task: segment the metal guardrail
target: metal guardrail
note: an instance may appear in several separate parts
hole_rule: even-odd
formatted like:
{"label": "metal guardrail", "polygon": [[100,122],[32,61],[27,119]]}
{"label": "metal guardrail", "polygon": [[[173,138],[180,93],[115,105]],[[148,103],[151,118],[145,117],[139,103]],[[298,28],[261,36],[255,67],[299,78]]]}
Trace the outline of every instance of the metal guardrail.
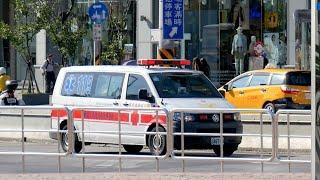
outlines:
{"label": "metal guardrail", "polygon": [[[291,147],[291,141],[290,143],[291,138],[296,138],[311,139],[311,136],[293,135],[291,134],[290,123],[291,125],[290,116],[293,115],[311,115],[311,110],[278,110],[276,114],[274,119],[277,125],[277,126],[275,126],[277,134],[276,132],[276,135],[275,140],[277,140],[275,150],[276,148],[276,156],[278,161],[284,163],[288,163],[288,171],[291,172],[291,164],[294,163],[311,163],[311,160],[299,160],[291,159],[292,154]],[[279,147],[278,148],[279,143],[278,142],[279,138],[287,138],[287,159],[284,159],[280,158]],[[285,135],[280,135],[278,131],[278,125],[279,121],[280,115],[286,115],[287,127],[287,134]]]}
{"label": "metal guardrail", "polygon": [[[66,133],[67,131],[60,130],[59,127],[57,130],[47,129],[26,129],[24,125],[25,125],[24,114],[25,110],[65,110],[66,112],[70,111],[66,107],[62,106],[13,106],[0,106],[0,109],[3,113],[3,110],[20,110],[21,116],[21,129],[0,129],[0,132],[14,132],[21,133],[21,151],[9,152],[11,151],[2,151],[0,152],[0,156],[3,155],[17,155],[21,156],[22,160],[22,171],[24,174],[25,170],[25,156],[29,155],[36,156],[51,156],[58,157],[58,172],[61,172],[61,157],[65,157],[70,153],[68,152],[61,152],[60,149],[60,141],[58,141],[58,149],[57,153],[43,152],[29,152],[25,151],[25,140],[24,142],[26,132],[57,132],[58,136],[58,140],[61,137],[59,136],[61,132],[65,132]],[[60,117],[58,114],[58,121],[56,122],[60,123]],[[68,123],[69,123],[73,120],[69,118],[68,118]]]}
{"label": "metal guardrail", "polygon": [[[22,157],[22,171],[25,172],[25,156],[29,155],[42,156],[53,156],[58,158],[58,172],[61,172],[61,157],[66,156],[77,158],[82,158],[82,170],[84,173],[86,169],[85,160],[87,158],[98,157],[115,159],[119,159],[119,173],[122,169],[121,161],[125,158],[130,159],[155,159],[157,173],[159,170],[159,160],[169,159],[182,160],[182,171],[185,172],[185,160],[196,160],[215,161],[220,162],[220,171],[224,172],[224,162],[260,162],[261,166],[261,172],[264,172],[264,163],[271,162],[288,163],[290,173],[292,163],[310,163],[310,160],[296,160],[291,158],[290,138],[310,138],[310,136],[304,136],[292,135],[290,131],[290,115],[297,114],[309,115],[312,111],[302,110],[279,110],[275,115],[267,110],[263,109],[256,110],[252,109],[223,109],[201,108],[179,108],[171,109],[170,112],[162,108],[124,108],[84,107],[73,107],[73,108],[62,106],[0,106],[0,110],[11,109],[21,110],[21,129],[0,129],[0,132],[21,132],[21,151],[16,152],[2,151],[0,155],[18,155]],[[165,155],[160,156],[158,148],[155,155],[132,155],[122,154],[121,150],[121,136],[130,134],[135,135],[166,135],[167,151]],[[25,110],[32,110],[34,109],[41,109],[62,110],[67,112],[67,130],[55,130],[47,129],[43,130],[33,129],[26,129],[24,126],[24,114]],[[223,148],[224,137],[228,136],[255,137],[260,137],[260,158],[236,158],[224,157],[223,152]],[[260,121],[260,126],[259,133],[253,133],[249,134],[243,133],[224,133],[223,130],[224,125],[222,117],[223,113],[253,113],[259,113]],[[122,131],[121,124],[121,113],[130,111],[154,111],[156,122],[156,132],[138,132]],[[184,146],[184,136],[195,136],[220,137],[220,157],[204,156],[187,156]],[[220,115],[219,127],[220,129],[219,133],[195,133],[185,132],[183,113],[215,113]],[[24,142],[25,132],[56,132],[58,136],[58,153],[36,152],[29,152],[25,151]],[[114,134],[118,135],[118,154],[88,154],[85,150],[85,133],[95,133]],[[115,111],[118,115],[118,130],[110,131],[92,131],[84,129],[85,118],[84,113],[86,110]],[[287,138],[288,142],[288,159],[282,159],[279,157],[278,138]],[[279,135],[278,128],[278,121],[281,114],[287,114],[287,135]],[[181,112],[181,132],[174,132],[173,123],[174,112]],[[66,153],[60,151],[61,142],[60,139],[61,133],[68,133],[68,142],[69,148]],[[262,116],[268,115],[271,120],[272,134],[265,134],[263,131],[264,121]],[[81,135],[83,149],[79,154],[74,151],[74,142],[75,134]],[[166,127],[166,132],[159,132],[159,112],[165,115],[167,120]],[[74,119],[73,114],[76,110],[81,112],[81,129],[74,129]],[[272,137],[271,146],[271,151],[270,155],[264,154],[264,137]],[[174,150],[174,136],[181,136],[181,151]],[[59,127],[61,119],[58,113],[57,127]]]}
{"label": "metal guardrail", "polygon": [[[170,117],[173,117],[174,113],[178,112],[181,113],[181,133],[175,132],[172,133],[173,136],[181,136],[181,156],[177,156],[174,152],[179,152],[172,149],[172,159],[182,160],[182,171],[185,172],[185,160],[201,160],[220,161],[220,171],[223,172],[224,170],[224,162],[228,161],[247,162],[261,162],[261,172],[264,172],[263,168],[264,162],[270,162],[274,160],[276,156],[275,152],[275,145],[276,141],[275,139],[276,128],[276,124],[273,119],[273,114],[269,111],[265,109],[258,110],[248,109],[221,109],[199,108],[174,108],[170,113]],[[226,136],[233,136],[233,137],[237,136],[242,137],[247,136],[260,137],[260,158],[234,158],[224,157],[223,152],[224,152],[223,148],[224,138]],[[230,133],[223,133],[224,126],[223,119],[223,113],[246,113],[244,112],[258,113],[260,117],[260,134]],[[206,157],[187,156],[185,155],[184,140],[184,136],[204,136],[215,137],[220,136],[220,157],[216,157],[204,156]],[[195,114],[204,113],[215,113],[219,114],[220,119],[219,123],[220,129],[219,133],[188,133],[184,132],[184,119],[182,118],[184,113],[192,113],[190,114],[197,113]],[[263,138],[266,137],[272,137],[272,151],[271,156],[267,158],[263,158],[263,151],[264,147]],[[262,115],[264,114],[269,115],[272,120],[271,124],[272,128],[272,134],[268,135],[263,133],[263,120]],[[170,146],[173,147],[173,144]],[[173,122],[173,120],[170,121]]]}
{"label": "metal guardrail", "polygon": [[[146,159],[156,159],[156,169],[159,173],[159,159],[165,159],[170,156],[170,151],[167,151],[165,155],[159,155],[159,150],[157,147],[155,155],[126,155],[122,154],[121,149],[122,145],[121,138],[122,135],[165,135],[167,140],[167,146],[171,143],[168,137],[170,136],[169,131],[165,132],[159,132],[159,112],[164,113],[167,120],[169,114],[167,110],[163,108],[123,108],[119,107],[115,108],[115,107],[110,108],[104,107],[76,107],[71,109],[71,115],[76,111],[81,111],[81,130],[75,130],[71,129],[71,134],[77,133],[81,134],[82,144],[83,149],[81,153],[77,153],[72,150],[72,156],[82,158],[82,172],[85,172],[85,158],[91,157],[116,158],[119,160],[119,164],[118,169],[120,173],[122,170],[122,166],[121,159],[125,158]],[[89,110],[112,111],[117,111],[118,117],[118,130],[112,131],[86,131],[84,128],[84,110]],[[155,112],[156,128],[156,132],[145,132],[123,131],[121,129],[121,116],[120,118],[122,112],[127,112],[130,111],[136,111],[143,112],[148,111],[148,113]],[[114,134],[118,135],[118,154],[86,154],[85,147],[85,133],[97,133],[110,134]],[[170,123],[166,123],[167,126],[166,129],[170,129]],[[74,125],[74,117],[72,123],[72,128]],[[72,141],[75,139],[72,137]],[[75,142],[70,142],[73,144]]]}

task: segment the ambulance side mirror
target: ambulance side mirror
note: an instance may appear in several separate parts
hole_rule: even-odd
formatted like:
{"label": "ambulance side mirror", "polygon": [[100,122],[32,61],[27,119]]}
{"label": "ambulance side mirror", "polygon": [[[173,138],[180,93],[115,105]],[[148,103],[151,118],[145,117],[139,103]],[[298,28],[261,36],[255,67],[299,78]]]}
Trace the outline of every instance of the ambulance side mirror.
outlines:
{"label": "ambulance side mirror", "polygon": [[139,100],[146,100],[151,103],[154,103],[155,101],[154,97],[152,95],[151,98],[148,94],[148,93],[147,89],[139,89],[139,98],[138,96]]}
{"label": "ambulance side mirror", "polygon": [[224,85],[223,88],[226,92],[230,91],[229,86],[230,85]]}
{"label": "ambulance side mirror", "polygon": [[148,94],[147,89],[139,89],[139,98],[138,96],[139,100],[148,100]]}

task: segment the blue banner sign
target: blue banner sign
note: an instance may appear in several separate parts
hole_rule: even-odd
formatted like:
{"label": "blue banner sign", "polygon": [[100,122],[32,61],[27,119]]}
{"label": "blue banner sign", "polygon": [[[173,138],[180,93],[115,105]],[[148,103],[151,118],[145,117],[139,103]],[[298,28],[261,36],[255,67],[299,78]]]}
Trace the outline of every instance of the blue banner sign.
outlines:
{"label": "blue banner sign", "polygon": [[172,40],[180,40],[184,38],[184,0],[163,0],[163,39]]}
{"label": "blue banner sign", "polygon": [[90,6],[88,12],[89,16],[93,22],[99,23],[103,22],[107,19],[108,15],[108,9],[104,3],[98,2],[99,3],[95,3]]}

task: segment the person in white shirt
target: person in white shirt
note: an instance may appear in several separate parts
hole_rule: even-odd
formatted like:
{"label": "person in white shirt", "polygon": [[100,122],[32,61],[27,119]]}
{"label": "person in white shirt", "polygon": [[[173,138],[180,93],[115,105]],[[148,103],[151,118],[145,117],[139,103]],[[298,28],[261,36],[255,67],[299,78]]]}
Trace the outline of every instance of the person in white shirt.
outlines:
{"label": "person in white shirt", "polygon": [[[42,75],[46,76],[45,77],[46,83],[46,88],[45,92],[48,93],[52,94],[55,83],[55,80],[54,65],[56,65],[56,63],[54,63],[52,57],[53,59],[53,54],[49,54],[47,59],[44,62],[41,67],[42,71]],[[52,87],[51,85],[52,82]]]}

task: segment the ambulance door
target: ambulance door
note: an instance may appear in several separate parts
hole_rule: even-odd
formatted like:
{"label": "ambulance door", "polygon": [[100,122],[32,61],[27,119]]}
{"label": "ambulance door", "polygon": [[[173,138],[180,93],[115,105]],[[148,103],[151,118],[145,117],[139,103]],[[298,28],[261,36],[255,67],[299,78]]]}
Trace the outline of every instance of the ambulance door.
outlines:
{"label": "ambulance door", "polygon": [[[123,86],[125,79],[125,73],[106,73],[98,73],[95,82],[95,87],[93,91],[93,97],[92,102],[83,102],[89,104],[95,103],[94,104],[99,107],[113,107],[117,108],[122,106],[121,94],[123,94]],[[89,122],[89,127],[90,131],[118,131],[118,110],[109,109],[107,110],[91,110],[86,112],[86,115]],[[90,133],[91,138],[92,142],[105,143],[110,143],[114,144],[118,143],[119,135],[114,133]],[[128,118],[121,114],[121,121],[128,121]]]}
{"label": "ambulance door", "polygon": [[[132,108],[136,107],[141,108],[145,108],[152,107],[152,101],[155,101],[149,86],[146,80],[142,75],[136,74],[129,74],[127,83],[126,88],[125,98],[122,105],[126,107]],[[123,125],[124,130],[127,131],[138,132],[143,133],[148,125],[149,122],[152,118],[154,112],[150,111],[130,111],[129,122]],[[141,145],[145,144],[145,139],[143,134],[138,135],[134,134],[132,135],[125,135],[123,139],[123,144],[141,144]],[[139,99],[139,91],[146,90],[149,98],[149,100],[145,100]]]}

